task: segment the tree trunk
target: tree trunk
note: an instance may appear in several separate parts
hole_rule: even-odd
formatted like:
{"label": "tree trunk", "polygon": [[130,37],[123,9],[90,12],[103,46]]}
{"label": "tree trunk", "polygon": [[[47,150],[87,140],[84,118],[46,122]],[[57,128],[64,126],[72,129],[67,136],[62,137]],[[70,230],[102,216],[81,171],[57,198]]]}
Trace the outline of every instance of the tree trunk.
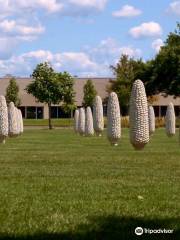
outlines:
{"label": "tree trunk", "polygon": [[49,126],[50,131],[52,128],[51,115],[51,103],[48,103],[49,116],[48,120]]}

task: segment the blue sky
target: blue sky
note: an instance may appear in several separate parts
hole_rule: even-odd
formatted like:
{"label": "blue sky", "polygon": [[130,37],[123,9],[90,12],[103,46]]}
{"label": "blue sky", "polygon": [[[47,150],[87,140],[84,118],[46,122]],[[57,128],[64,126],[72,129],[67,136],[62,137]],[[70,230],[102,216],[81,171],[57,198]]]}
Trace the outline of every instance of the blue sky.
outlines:
{"label": "blue sky", "polygon": [[127,54],[135,58],[141,58],[145,60],[152,58],[159,50],[170,31],[174,31],[177,21],[180,21],[180,1],[162,0],[145,0],[141,1],[135,0],[128,1],[118,0],[33,0],[29,1],[25,0],[0,0],[1,7],[0,12],[0,75],[11,74],[18,76],[29,76],[38,62],[49,61],[57,71],[69,71],[72,75],[83,76],[109,76],[113,73],[109,70],[109,65],[115,65],[122,54]]}

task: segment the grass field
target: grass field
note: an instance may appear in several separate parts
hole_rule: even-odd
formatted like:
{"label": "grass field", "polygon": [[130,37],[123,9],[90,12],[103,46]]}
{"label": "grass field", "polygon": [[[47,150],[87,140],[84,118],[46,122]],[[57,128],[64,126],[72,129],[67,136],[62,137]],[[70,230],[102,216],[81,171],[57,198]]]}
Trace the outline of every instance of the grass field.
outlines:
{"label": "grass field", "polygon": [[171,139],[166,137],[163,129],[158,129],[152,139],[151,143],[142,151],[135,151],[129,143],[128,130],[123,128],[121,143],[118,147],[111,147],[107,141],[105,136],[101,138],[96,137],[90,138],[77,136],[69,129],[45,130],[26,130],[23,136],[13,139],[8,139],[6,144],[0,146],[0,240],[27,239],[37,240],[56,239],[92,239],[105,240],[142,239],[134,234],[134,229],[138,226],[156,229],[161,228],[174,229],[175,233],[171,235],[158,235],[158,238],[153,235],[146,235],[144,239],[180,239],[180,147],[177,140],[177,136]]}
{"label": "grass field", "polygon": [[[41,126],[42,127],[46,127],[47,129],[48,124],[48,120],[46,119],[24,119],[23,122],[25,127],[28,126],[37,127]],[[68,128],[72,126],[73,124],[73,119],[67,118],[61,118],[57,119],[52,119],[52,123],[54,127],[68,127]],[[163,117],[161,118],[156,118],[156,127],[163,127],[165,126],[165,122]],[[130,126],[129,125],[128,122],[127,117],[122,117],[121,120],[121,126],[126,127]],[[176,123],[176,124],[177,129],[180,125],[180,120],[177,116]],[[104,121],[106,127],[107,120],[105,116]]]}
{"label": "grass field", "polygon": [[[24,125],[25,126],[46,126],[47,128],[48,124],[48,119],[23,119]],[[54,127],[71,127],[73,124],[73,119],[69,118],[64,118],[66,119],[60,118],[58,119],[52,119],[52,123]]]}

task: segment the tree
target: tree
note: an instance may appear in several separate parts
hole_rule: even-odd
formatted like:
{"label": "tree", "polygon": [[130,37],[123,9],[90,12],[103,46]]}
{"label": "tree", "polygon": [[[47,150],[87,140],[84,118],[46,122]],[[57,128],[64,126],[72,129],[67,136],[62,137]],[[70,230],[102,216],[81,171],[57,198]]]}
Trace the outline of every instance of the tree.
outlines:
{"label": "tree", "polygon": [[93,107],[93,103],[96,95],[97,95],[97,92],[92,81],[93,80],[88,79],[85,85],[84,86],[83,90],[84,94],[83,102],[83,106],[86,107],[90,106],[91,108]]}
{"label": "tree", "polygon": [[167,39],[164,44],[159,53],[158,53],[153,61],[153,66],[152,77],[150,83],[150,84],[154,86],[154,89],[157,93],[162,92],[168,95],[180,96],[180,23],[177,23],[177,27],[175,31],[170,33],[167,38]]}
{"label": "tree", "polygon": [[[33,81],[26,87],[26,91],[30,94],[32,94],[39,102],[46,103],[48,104],[49,114],[49,129],[52,129],[51,116],[51,105],[54,104],[58,104],[61,102],[65,101],[65,103],[69,103],[70,95],[68,91],[68,84],[71,86],[71,84],[69,84],[70,80],[72,81],[70,75],[65,72],[63,73],[55,73],[55,72],[49,63],[45,62],[37,65],[35,69],[32,74]],[[68,83],[66,86],[66,80],[67,82]]]}
{"label": "tree", "polygon": [[17,108],[20,104],[20,99],[18,95],[19,93],[19,87],[17,83],[15,78],[14,77],[10,79],[9,84],[6,90],[6,97],[5,95],[6,99],[8,105],[10,102],[14,102],[14,104]]}
{"label": "tree", "polygon": [[65,72],[61,73],[60,71],[60,73],[56,73],[56,77],[60,84],[62,89],[63,89],[62,102],[62,107],[65,112],[68,113],[75,109],[75,94],[73,86],[74,86],[74,80],[69,73]]}
{"label": "tree", "polygon": [[127,114],[129,103],[130,94],[132,85],[135,78],[134,68],[132,59],[130,58],[126,55],[122,55],[119,61],[115,67],[114,66],[110,66],[116,78],[116,80],[110,80],[110,86],[107,87],[107,91],[109,92],[114,91],[118,96],[119,101],[121,106],[121,112],[125,115]]}
{"label": "tree", "polygon": [[109,92],[113,91],[117,93],[118,97],[121,107],[121,111],[123,115],[127,115],[128,113],[130,95],[132,86],[134,81],[138,79],[142,80],[144,84],[146,89],[146,93],[150,102],[152,102],[157,99],[151,96],[155,93],[154,87],[151,83],[150,80],[152,75],[152,71],[153,65],[152,60],[150,61],[145,62],[140,59],[134,60],[136,59],[131,58],[127,55],[122,55],[119,61],[116,66],[110,66],[116,78],[115,80],[110,80],[110,86],[107,86],[107,91]]}

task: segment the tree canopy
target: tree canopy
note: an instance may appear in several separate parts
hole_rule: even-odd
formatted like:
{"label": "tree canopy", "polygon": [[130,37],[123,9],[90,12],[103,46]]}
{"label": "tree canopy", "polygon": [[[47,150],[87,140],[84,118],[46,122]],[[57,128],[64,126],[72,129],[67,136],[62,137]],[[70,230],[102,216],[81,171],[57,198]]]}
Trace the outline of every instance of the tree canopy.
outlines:
{"label": "tree canopy", "polygon": [[180,23],[178,23],[175,31],[170,33],[167,38],[163,46],[152,62],[152,75],[151,79],[150,84],[154,86],[154,90],[157,92],[163,92],[163,93],[176,96],[180,96]]}
{"label": "tree canopy", "polygon": [[83,101],[83,106],[86,107],[90,106],[91,108],[93,105],[93,104],[95,97],[97,94],[97,92],[93,83],[92,80],[88,79],[85,85],[84,86],[83,90],[84,94]]}
{"label": "tree canopy", "polygon": [[19,87],[17,83],[15,78],[14,77],[10,79],[9,84],[6,90],[6,95],[5,97],[8,105],[10,102],[14,102],[15,106],[19,106],[20,104],[19,91]]}
{"label": "tree canopy", "polygon": [[56,78],[58,81],[61,87],[62,90],[63,88],[62,101],[62,106],[63,110],[67,113],[75,109],[75,93],[73,88],[74,84],[74,80],[69,73],[65,72],[58,72],[60,73],[56,73]]}

